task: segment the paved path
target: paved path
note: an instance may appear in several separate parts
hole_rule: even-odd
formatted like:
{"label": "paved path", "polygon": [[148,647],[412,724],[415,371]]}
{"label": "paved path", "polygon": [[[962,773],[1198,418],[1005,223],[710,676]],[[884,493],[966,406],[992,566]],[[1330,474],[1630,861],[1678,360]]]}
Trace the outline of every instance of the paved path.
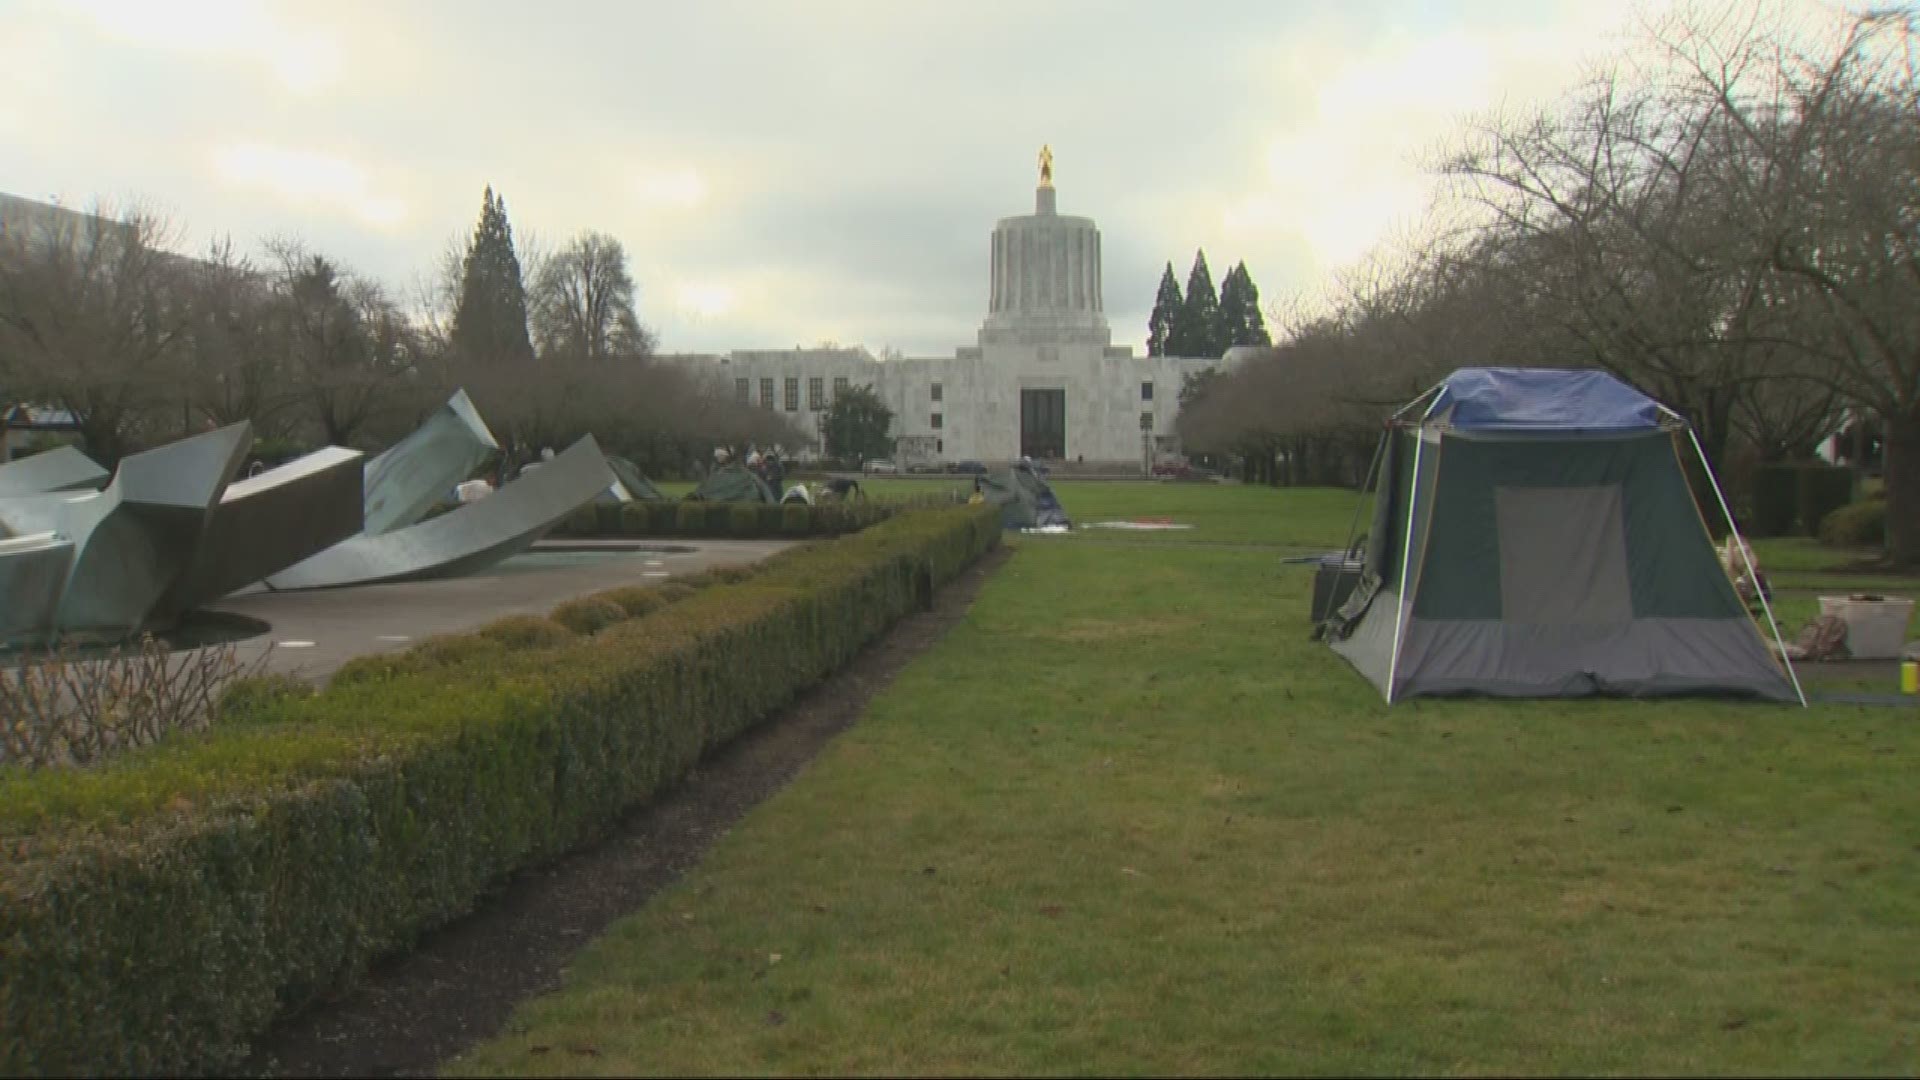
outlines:
{"label": "paved path", "polygon": [[256,591],[229,597],[210,608],[260,620],[272,627],[269,633],[239,643],[243,664],[267,653],[267,670],[322,680],[352,657],[404,649],[429,636],[466,630],[509,614],[544,614],[566,598],[622,585],[652,583],[718,566],[750,564],[791,545],[785,541],[640,541],[654,550],[621,550],[633,541],[543,541],[530,551],[482,573],[453,579],[291,592]]}

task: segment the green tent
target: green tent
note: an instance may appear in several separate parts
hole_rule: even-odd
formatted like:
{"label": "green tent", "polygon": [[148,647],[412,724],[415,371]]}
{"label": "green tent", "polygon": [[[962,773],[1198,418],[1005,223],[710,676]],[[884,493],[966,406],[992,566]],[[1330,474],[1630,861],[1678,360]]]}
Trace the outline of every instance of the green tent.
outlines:
{"label": "green tent", "polygon": [[762,479],[742,465],[733,464],[714,469],[687,498],[691,500],[777,504],[779,499]]}
{"label": "green tent", "polygon": [[637,466],[628,459],[608,454],[606,460],[620,484],[626,491],[631,501],[665,501],[666,496],[641,473]]}
{"label": "green tent", "polygon": [[1003,527],[1011,529],[1070,527],[1070,520],[1047,482],[1022,461],[1006,469],[976,477],[976,489],[985,500],[1000,506]]}
{"label": "green tent", "polygon": [[1398,414],[1383,439],[1375,486],[1375,508],[1359,582],[1348,601],[1318,631],[1392,702],[1423,694],[1480,694],[1517,697],[1729,693],[1805,703],[1790,665],[1773,655],[1718,560],[1682,469],[1682,447],[1699,456],[1698,445],[1679,416],[1603,372],[1547,369],[1462,369]]}

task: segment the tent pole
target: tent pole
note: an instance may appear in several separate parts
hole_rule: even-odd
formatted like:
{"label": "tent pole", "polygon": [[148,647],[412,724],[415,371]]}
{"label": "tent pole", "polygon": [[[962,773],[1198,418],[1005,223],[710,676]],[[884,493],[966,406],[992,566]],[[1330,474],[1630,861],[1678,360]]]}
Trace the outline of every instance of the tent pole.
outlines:
{"label": "tent pole", "polygon": [[[1419,395],[1394,413],[1390,419],[1396,420],[1403,416],[1409,411],[1442,389],[1447,383],[1443,380]],[[1431,406],[1423,416],[1431,414]]]}
{"label": "tent pole", "polygon": [[1363,481],[1350,525],[1346,547],[1343,551],[1343,557],[1353,549],[1355,534],[1367,493],[1378,483],[1378,471],[1384,456],[1386,440],[1392,436],[1390,428],[1376,444],[1376,450]]}
{"label": "tent pole", "polygon": [[1737,549],[1752,581],[1755,594],[1759,599],[1770,628],[1779,646],[1781,659],[1802,706],[1807,707],[1807,698],[1795,672],[1767,597],[1761,588],[1759,575],[1748,554],[1747,546],[1739,533],[1727,503],[1692,426],[1688,425],[1686,430],[1725,519]]}
{"label": "tent pole", "polygon": [[1413,523],[1413,497],[1418,491],[1418,472],[1424,441],[1422,433],[1415,429],[1416,448],[1409,476],[1409,503],[1407,507],[1403,535],[1403,551],[1400,574],[1396,586],[1396,620],[1386,693],[1387,704],[1393,703],[1398,658],[1401,650],[1408,599],[1407,594]]}

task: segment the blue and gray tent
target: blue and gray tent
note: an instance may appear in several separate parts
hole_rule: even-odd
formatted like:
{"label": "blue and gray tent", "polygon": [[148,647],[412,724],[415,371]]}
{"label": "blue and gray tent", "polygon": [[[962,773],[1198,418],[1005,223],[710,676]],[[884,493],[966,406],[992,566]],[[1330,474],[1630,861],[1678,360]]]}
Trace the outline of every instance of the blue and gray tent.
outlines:
{"label": "blue and gray tent", "polygon": [[[1682,464],[1697,459],[1716,508],[1732,529],[1731,516],[1691,429],[1678,414],[1604,372],[1583,370],[1463,368],[1401,410],[1388,424],[1374,470],[1375,506],[1359,583],[1346,603],[1319,628],[1320,635],[1392,702],[1416,695],[1475,694],[1517,697],[1731,693],[1805,704],[1789,662],[1772,652],[1718,560]],[[1763,609],[1776,642],[1780,633],[1763,598]]]}

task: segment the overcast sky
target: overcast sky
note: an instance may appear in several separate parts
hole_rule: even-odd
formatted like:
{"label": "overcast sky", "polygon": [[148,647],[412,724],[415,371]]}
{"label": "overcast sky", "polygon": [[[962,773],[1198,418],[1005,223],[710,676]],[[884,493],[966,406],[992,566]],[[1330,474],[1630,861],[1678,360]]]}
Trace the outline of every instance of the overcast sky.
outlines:
{"label": "overcast sky", "polygon": [[1031,212],[1039,146],[1053,145],[1060,212],[1093,216],[1104,233],[1106,305],[1116,342],[1139,346],[1161,266],[1171,259],[1183,283],[1196,246],[1205,248],[1216,278],[1244,259],[1267,299],[1314,287],[1420,211],[1426,195],[1417,159],[1470,112],[1555,92],[1626,18],[1625,6],[1589,0],[1343,0],[1339,3],[1044,0],[732,0],[485,2],[481,0],[334,0],[276,4],[229,0],[0,0],[0,190],[78,205],[136,199],[176,221],[187,249],[226,233],[243,246],[289,234],[408,294],[450,239],[471,232],[485,184],[503,192],[515,230],[552,244],[592,227],[624,242],[640,287],[641,316],[671,352],[786,347],[829,340],[938,356],[970,342],[986,307],[988,239],[997,217]]}

